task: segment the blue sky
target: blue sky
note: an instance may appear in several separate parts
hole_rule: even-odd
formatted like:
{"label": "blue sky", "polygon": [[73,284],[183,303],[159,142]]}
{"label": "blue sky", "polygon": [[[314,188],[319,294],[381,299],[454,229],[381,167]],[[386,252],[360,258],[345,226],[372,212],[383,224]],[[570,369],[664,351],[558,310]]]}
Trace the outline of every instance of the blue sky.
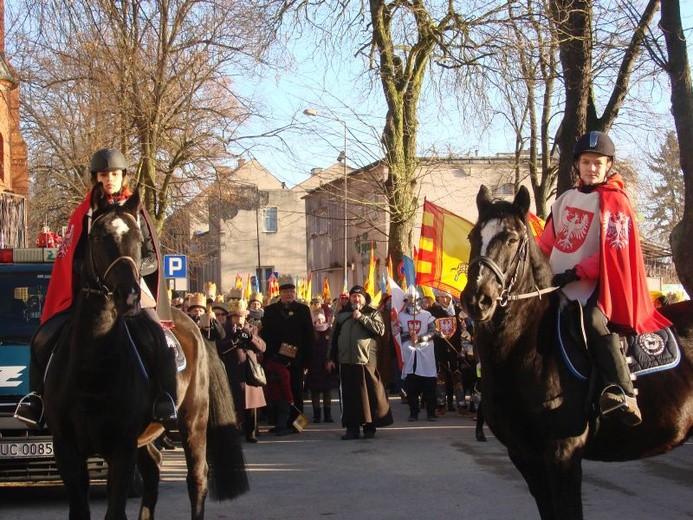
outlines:
{"label": "blue sky", "polygon": [[[291,40],[282,61],[291,70],[285,71],[260,70],[262,77],[237,79],[240,92],[261,102],[260,116],[240,132],[246,135],[257,134],[288,126],[278,137],[241,140],[243,157],[257,159],[281,180],[292,186],[306,179],[311,168],[324,168],[334,163],[343,145],[343,125],[337,119],[345,122],[348,130],[347,142],[348,162],[350,166],[363,166],[382,156],[377,139],[383,125],[385,110],[379,83],[371,84],[371,79],[364,73],[365,65],[359,58],[332,59],[314,51],[311,42],[304,40]],[[512,150],[512,143],[496,117],[490,124],[482,124],[478,121],[463,121],[454,109],[455,99],[442,103],[440,94],[430,93],[422,98],[419,114],[420,123],[419,142],[420,152],[435,150],[441,153],[475,153],[491,155]],[[637,160],[643,157],[642,143],[648,143],[647,153],[658,150],[660,128],[674,128],[669,111],[669,85],[666,76],[661,74],[659,84],[640,93],[657,114],[643,114],[636,104],[623,109],[612,133],[621,156],[629,156]],[[693,2],[681,1],[684,28],[693,27]],[[327,117],[307,117],[302,111],[310,107]],[[688,31],[689,58],[693,59],[693,31]],[[345,49],[347,55],[355,45]]]}

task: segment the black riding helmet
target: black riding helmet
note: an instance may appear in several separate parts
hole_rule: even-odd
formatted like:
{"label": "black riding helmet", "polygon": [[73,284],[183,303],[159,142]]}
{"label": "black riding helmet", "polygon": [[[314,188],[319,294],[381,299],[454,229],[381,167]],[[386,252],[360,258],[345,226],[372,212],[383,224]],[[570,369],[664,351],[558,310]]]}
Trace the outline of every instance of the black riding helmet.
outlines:
{"label": "black riding helmet", "polygon": [[127,172],[127,162],[125,157],[119,150],[112,148],[104,148],[95,152],[92,156],[90,163],[90,171],[92,176],[94,176],[99,172],[107,171],[122,170],[124,176]]}
{"label": "black riding helmet", "polygon": [[574,148],[573,159],[577,160],[582,153],[591,152],[610,157],[612,160],[615,155],[615,147],[609,136],[602,132],[596,131],[591,131],[584,134],[578,139]]}

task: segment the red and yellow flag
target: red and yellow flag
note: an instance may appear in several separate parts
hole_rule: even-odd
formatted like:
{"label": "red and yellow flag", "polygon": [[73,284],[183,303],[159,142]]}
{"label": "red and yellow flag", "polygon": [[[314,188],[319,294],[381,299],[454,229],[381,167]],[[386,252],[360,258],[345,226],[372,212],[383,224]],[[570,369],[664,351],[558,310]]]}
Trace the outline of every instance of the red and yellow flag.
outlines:
{"label": "red and yellow flag", "polygon": [[474,225],[465,219],[425,200],[418,254],[416,264],[416,285],[430,286],[450,293],[454,296],[458,295],[466,284],[469,259],[471,246],[467,237]]}
{"label": "red and yellow flag", "polygon": [[528,220],[532,234],[536,238],[538,241],[542,233],[546,222],[536,215],[529,211],[528,216]]}
{"label": "red and yellow flag", "polygon": [[324,302],[328,304],[331,304],[332,299],[329,284],[327,275],[324,276],[322,291],[322,295],[323,301]]}
{"label": "red and yellow flag", "polygon": [[235,279],[235,281],[234,288],[243,290],[243,281],[242,277],[238,272]]}
{"label": "red and yellow flag", "polygon": [[369,265],[367,278],[364,281],[363,287],[370,296],[374,297],[376,293],[376,285],[375,273],[376,263],[374,242],[371,242]]}
{"label": "red and yellow flag", "polygon": [[268,280],[268,302],[279,295],[279,287],[278,282],[276,277],[272,274]]}
{"label": "red and yellow flag", "polygon": [[251,274],[249,273],[248,272],[247,276],[245,289],[243,295],[243,297],[247,302],[250,298],[251,293],[252,295],[253,290],[253,286],[251,282]]}

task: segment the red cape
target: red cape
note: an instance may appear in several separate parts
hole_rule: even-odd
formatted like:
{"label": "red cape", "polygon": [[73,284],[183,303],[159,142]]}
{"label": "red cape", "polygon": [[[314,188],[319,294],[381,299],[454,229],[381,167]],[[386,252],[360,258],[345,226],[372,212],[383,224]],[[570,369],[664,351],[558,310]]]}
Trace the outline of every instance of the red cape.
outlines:
{"label": "red cape", "polygon": [[672,324],[655,309],[650,297],[646,279],[646,273],[639,238],[631,205],[624,189],[624,182],[620,174],[613,174],[607,182],[597,187],[600,197],[601,242],[599,295],[598,304],[611,323],[631,330],[639,334],[656,331]]}
{"label": "red cape", "polygon": [[[83,202],[77,207],[70,218],[64,238],[59,248],[53,268],[41,317],[41,323],[43,323],[56,313],[68,309],[73,304],[75,277],[73,268],[75,251],[82,237],[85,217],[90,209],[91,190]],[[166,292],[161,290],[165,286],[162,280],[161,267],[155,273],[146,277],[148,286],[152,291],[157,303],[157,308],[164,328],[172,328],[173,324]],[[161,258],[154,229],[146,211],[141,209],[140,212],[146,223],[152,236],[158,260]],[[125,187],[122,192],[122,198],[128,198],[132,193]]]}

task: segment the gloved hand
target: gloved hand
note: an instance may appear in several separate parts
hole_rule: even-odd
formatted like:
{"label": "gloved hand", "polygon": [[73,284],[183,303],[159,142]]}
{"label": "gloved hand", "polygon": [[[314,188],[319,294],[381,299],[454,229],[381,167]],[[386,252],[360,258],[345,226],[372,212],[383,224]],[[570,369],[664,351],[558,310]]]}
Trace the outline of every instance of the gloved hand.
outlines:
{"label": "gloved hand", "polygon": [[569,283],[580,280],[580,278],[577,274],[577,268],[566,269],[563,273],[555,274],[552,281],[552,286],[563,287]]}

